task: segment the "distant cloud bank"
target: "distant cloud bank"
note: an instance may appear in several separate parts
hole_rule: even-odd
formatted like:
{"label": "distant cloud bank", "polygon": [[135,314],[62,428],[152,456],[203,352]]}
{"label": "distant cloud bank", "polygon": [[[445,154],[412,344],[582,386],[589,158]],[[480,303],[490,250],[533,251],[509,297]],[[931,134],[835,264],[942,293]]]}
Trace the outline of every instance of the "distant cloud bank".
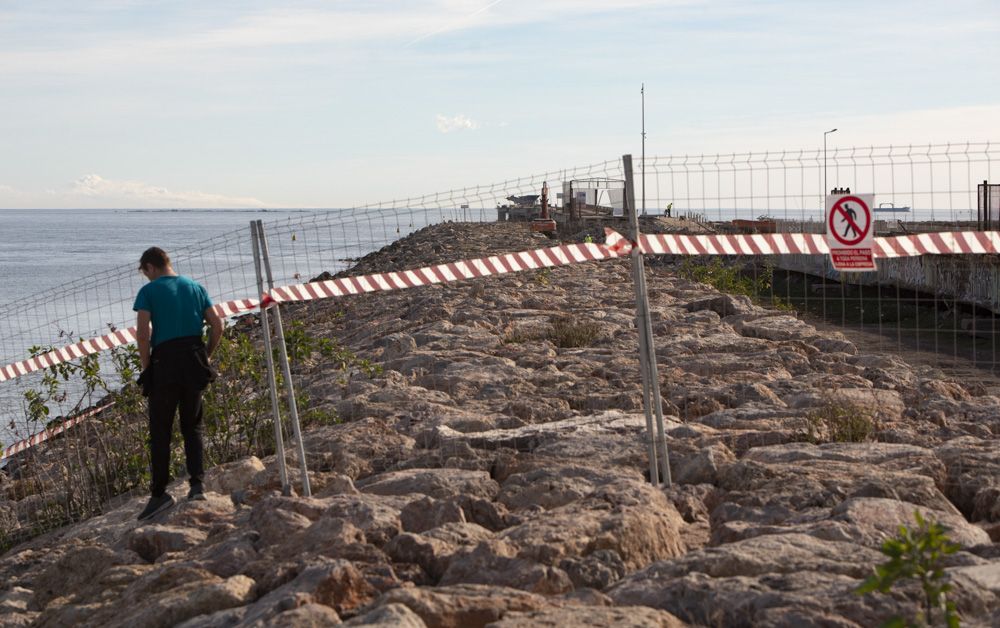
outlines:
{"label": "distant cloud bank", "polygon": [[74,181],[68,193],[69,196],[88,201],[87,205],[96,204],[103,206],[154,208],[254,208],[268,206],[263,202],[253,197],[237,197],[194,191],[175,191],[138,181],[118,181],[106,179],[96,174],[88,174]]}
{"label": "distant cloud bank", "polygon": [[456,131],[476,130],[481,126],[478,122],[466,116],[461,114],[451,117],[440,114],[436,115],[436,126],[438,131],[445,134]]}

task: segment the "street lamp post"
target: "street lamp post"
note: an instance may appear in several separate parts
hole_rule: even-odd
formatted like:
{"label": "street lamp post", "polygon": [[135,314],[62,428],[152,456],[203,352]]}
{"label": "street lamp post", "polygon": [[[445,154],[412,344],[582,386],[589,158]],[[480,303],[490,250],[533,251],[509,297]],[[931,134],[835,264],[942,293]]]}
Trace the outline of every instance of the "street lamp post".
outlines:
{"label": "street lamp post", "polygon": [[829,192],[827,181],[827,135],[835,132],[839,129],[835,128],[823,133],[823,153],[824,159],[823,184],[824,190],[822,195],[824,199]]}

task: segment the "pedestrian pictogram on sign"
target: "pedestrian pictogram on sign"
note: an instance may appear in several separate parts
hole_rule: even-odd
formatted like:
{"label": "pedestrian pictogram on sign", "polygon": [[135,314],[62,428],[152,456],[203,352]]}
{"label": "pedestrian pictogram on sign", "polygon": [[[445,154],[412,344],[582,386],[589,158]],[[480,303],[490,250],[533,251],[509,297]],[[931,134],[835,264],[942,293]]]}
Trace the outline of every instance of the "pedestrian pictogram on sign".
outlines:
{"label": "pedestrian pictogram on sign", "polygon": [[874,238],[872,207],[874,203],[874,194],[831,194],[826,198],[826,238],[830,251],[831,260],[834,268],[841,271],[855,271],[876,270],[872,249]]}

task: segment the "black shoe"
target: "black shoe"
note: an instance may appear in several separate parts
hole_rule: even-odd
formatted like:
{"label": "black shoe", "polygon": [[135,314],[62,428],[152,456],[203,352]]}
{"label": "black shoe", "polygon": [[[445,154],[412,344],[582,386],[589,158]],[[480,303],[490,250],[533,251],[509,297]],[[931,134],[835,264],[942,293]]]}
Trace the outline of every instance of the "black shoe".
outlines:
{"label": "black shoe", "polygon": [[138,516],[138,520],[146,520],[151,518],[157,514],[171,507],[175,504],[175,500],[168,492],[162,495],[150,497],[145,508]]}
{"label": "black shoe", "polygon": [[202,485],[198,484],[196,485],[192,485],[187,495],[187,499],[193,501],[204,501],[207,499],[204,492]]}

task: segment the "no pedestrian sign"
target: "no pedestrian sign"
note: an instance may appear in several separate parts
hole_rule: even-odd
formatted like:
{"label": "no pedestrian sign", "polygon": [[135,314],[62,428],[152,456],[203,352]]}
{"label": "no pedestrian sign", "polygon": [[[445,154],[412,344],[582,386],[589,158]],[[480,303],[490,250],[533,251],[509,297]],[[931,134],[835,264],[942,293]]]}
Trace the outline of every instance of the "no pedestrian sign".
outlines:
{"label": "no pedestrian sign", "polygon": [[872,208],[874,204],[874,195],[870,194],[845,195],[831,194],[826,197],[826,239],[830,252],[830,259],[835,270],[842,271],[875,271],[876,267],[872,251],[874,239],[874,230]]}

